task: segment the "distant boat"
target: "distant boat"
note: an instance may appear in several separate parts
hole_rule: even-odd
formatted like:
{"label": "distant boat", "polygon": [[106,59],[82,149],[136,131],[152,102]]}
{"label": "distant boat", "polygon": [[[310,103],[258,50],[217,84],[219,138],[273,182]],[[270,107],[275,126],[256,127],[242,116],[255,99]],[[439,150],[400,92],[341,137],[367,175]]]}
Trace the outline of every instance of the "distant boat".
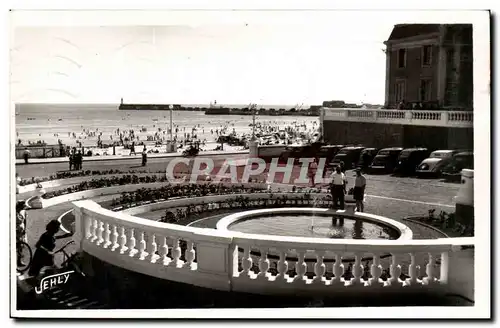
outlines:
{"label": "distant boat", "polygon": [[62,121],[64,119],[58,119],[58,121]]}

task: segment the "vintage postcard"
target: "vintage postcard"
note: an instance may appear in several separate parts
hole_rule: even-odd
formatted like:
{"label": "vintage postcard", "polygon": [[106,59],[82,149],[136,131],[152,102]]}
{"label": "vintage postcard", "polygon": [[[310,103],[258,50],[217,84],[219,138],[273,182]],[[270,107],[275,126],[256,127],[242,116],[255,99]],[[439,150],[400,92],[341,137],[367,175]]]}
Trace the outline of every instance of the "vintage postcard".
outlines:
{"label": "vintage postcard", "polygon": [[482,11],[197,10],[155,11],[14,11],[10,12],[11,213],[10,217],[11,273],[11,316],[17,318],[313,318],[490,318],[490,196],[487,192],[490,179],[490,12]]}

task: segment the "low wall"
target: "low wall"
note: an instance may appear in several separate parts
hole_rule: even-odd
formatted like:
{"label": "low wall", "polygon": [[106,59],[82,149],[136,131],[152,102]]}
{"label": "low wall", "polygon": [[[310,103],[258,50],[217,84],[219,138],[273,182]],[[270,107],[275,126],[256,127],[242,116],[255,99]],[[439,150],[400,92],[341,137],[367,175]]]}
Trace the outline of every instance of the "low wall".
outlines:
{"label": "low wall", "polygon": [[24,152],[26,148],[30,151],[29,158],[44,158],[57,157],[61,157],[65,156],[64,151],[65,153],[65,146],[61,147],[58,145],[47,145],[45,146],[26,146],[16,147],[15,152],[16,159],[24,159]]}
{"label": "low wall", "polygon": [[[59,179],[41,182],[40,181],[40,185],[45,189],[49,189],[56,188],[64,186],[69,186],[78,184],[85,181],[89,181],[89,179],[102,179],[107,178],[120,177],[128,175],[134,175],[139,177],[146,176],[154,176],[152,175],[161,176],[165,176],[165,172],[162,173],[126,173],[103,175],[82,176],[63,179]],[[33,191],[35,191],[37,187],[36,183],[19,186],[19,193],[21,194]]]}
{"label": "low wall", "polygon": [[[80,250],[102,261],[129,271],[170,281],[223,291],[276,295],[330,295],[334,293],[341,295],[375,296],[398,293],[421,292],[439,294],[459,291],[451,284],[459,270],[452,270],[456,258],[453,254],[461,251],[460,245],[474,245],[474,238],[453,238],[426,240],[347,240],[254,235],[203,228],[195,228],[157,222],[132,216],[128,214],[106,210],[94,202],[88,200],[74,202],[75,222],[74,238]],[[391,254],[390,278],[384,281],[380,278],[383,270],[380,260],[382,254]],[[355,254],[351,279],[342,277],[345,269],[341,259],[347,255]],[[364,270],[361,260],[368,254],[374,260],[370,266],[371,278],[362,278]],[[313,278],[307,275],[306,256],[316,258]],[[425,276],[419,275],[417,255],[426,259]],[[272,261],[277,270],[276,274],[271,274],[271,260],[267,257],[271,250],[279,255],[279,259]],[[409,278],[401,279],[402,268],[401,261],[405,258],[411,262],[405,272]],[[298,256],[295,262],[287,260],[287,253],[292,252]],[[332,264],[324,265],[325,257],[336,259]],[[258,261],[251,253],[254,249],[260,250]],[[288,268],[295,268],[296,276],[289,276]],[[259,270],[258,274],[251,269],[256,265]],[[440,266],[438,270],[436,260],[440,260]],[[473,280],[467,282],[473,285]]]}
{"label": "low wall", "polygon": [[380,148],[393,147],[403,147],[407,148],[417,146],[426,147],[430,149],[457,149],[455,148],[469,149],[473,149],[473,128],[444,127],[428,126],[415,126],[395,124],[386,124],[362,122],[328,121],[324,121],[324,135],[325,141],[331,144],[360,144],[370,147]]}

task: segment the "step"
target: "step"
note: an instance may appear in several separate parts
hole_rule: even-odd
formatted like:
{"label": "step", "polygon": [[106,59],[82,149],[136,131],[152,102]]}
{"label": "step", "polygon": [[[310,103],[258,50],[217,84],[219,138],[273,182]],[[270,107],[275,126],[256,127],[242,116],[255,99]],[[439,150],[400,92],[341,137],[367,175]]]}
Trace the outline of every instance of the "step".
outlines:
{"label": "step", "polygon": [[81,298],[78,296],[74,296],[74,295],[68,298],[65,298],[65,299],[58,302],[58,304],[62,304],[67,305],[73,301],[79,300]]}
{"label": "step", "polygon": [[93,305],[94,306],[98,305],[99,303],[95,301],[92,301],[92,302],[78,306],[79,309],[91,309]]}
{"label": "step", "polygon": [[86,298],[80,298],[78,301],[66,304],[68,305],[67,306],[72,307],[76,307],[85,306],[83,305],[87,302],[92,302]]}
{"label": "step", "polygon": [[106,304],[99,303],[95,305],[87,308],[88,309],[109,309],[109,306]]}

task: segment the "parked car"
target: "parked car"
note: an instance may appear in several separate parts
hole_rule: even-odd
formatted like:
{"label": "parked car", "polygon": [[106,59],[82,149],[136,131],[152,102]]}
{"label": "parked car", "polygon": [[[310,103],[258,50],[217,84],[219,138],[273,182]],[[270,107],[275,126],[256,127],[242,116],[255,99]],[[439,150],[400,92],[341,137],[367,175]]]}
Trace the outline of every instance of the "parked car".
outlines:
{"label": "parked car", "polygon": [[367,148],[363,149],[360,155],[359,160],[357,164],[357,166],[362,168],[362,169],[366,170],[372,162],[374,157],[376,156],[378,152],[378,148]]}
{"label": "parked car", "polygon": [[474,159],[473,152],[469,151],[467,152],[461,152],[456,154],[452,157],[450,161],[442,170],[442,177],[447,180],[452,181],[461,181],[461,171],[464,169],[474,169]]}
{"label": "parked car", "polygon": [[400,147],[394,147],[390,148],[385,148],[379,151],[373,160],[369,168],[371,171],[392,172],[397,165],[398,157],[401,152],[404,149]]}
{"label": "parked car", "polygon": [[421,176],[426,175],[434,175],[436,176],[441,174],[441,170],[450,162],[453,156],[462,151],[458,150],[436,150],[431,153],[429,157],[423,160],[419,165],[416,171],[417,175]]}
{"label": "parked car", "polygon": [[296,145],[298,146],[287,146],[283,152],[279,157],[280,161],[284,161],[286,162],[289,158],[293,158],[297,160],[302,157],[302,155],[304,152],[304,146],[300,146]]}
{"label": "parked car", "polygon": [[409,148],[403,150],[399,155],[397,164],[394,170],[394,174],[395,173],[406,175],[410,175],[415,174],[416,170],[418,166],[425,158],[429,157],[430,151],[426,148]]}
{"label": "parked car", "polygon": [[317,156],[321,147],[321,143],[312,143],[305,145],[297,145],[287,146],[283,152],[280,156],[280,161],[286,161],[290,158],[294,158],[296,163],[301,158],[312,158]]}
{"label": "parked car", "polygon": [[340,165],[340,162],[344,162],[345,168],[347,170],[355,168],[357,163],[358,163],[361,152],[366,147],[358,146],[352,146],[348,147],[344,147],[334,156],[333,160],[330,164],[330,166],[336,166]]}
{"label": "parked car", "polygon": [[346,146],[342,145],[326,145],[321,147],[317,155],[320,158],[326,158],[326,162],[324,163],[330,163],[338,152],[343,148]]}

